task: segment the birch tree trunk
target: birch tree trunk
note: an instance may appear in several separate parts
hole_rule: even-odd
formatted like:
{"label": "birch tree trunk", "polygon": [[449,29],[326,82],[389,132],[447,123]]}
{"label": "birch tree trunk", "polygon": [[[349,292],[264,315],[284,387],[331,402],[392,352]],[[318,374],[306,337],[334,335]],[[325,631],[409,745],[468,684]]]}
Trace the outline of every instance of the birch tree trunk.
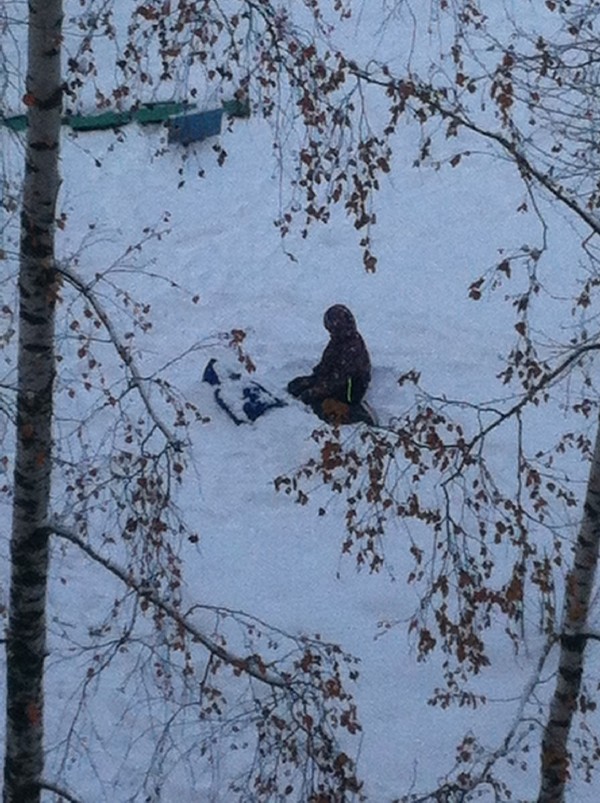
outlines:
{"label": "birch tree trunk", "polygon": [[568,738],[580,691],[583,669],[584,653],[587,640],[586,633],[590,602],[593,590],[600,546],[600,426],[599,422],[583,513],[583,517],[575,548],[573,568],[568,576],[565,599],[559,663],[556,687],[550,707],[549,716],[543,737],[541,762],[542,770],[541,784],[538,803],[563,803],[565,786],[569,776]]}
{"label": "birch tree trunk", "polygon": [[43,765],[43,686],[46,645],[45,603],[49,552],[46,520],[49,502],[52,447],[51,437],[54,370],[54,310],[57,292],[54,247],[56,197],[60,185],[58,168],[61,118],[61,48],[62,0],[29,0],[28,41],[28,59],[25,102],[29,106],[20,240],[18,381],[16,448],[14,479],[13,521],[11,540],[11,581],[7,640],[6,727],[4,782],[4,803],[28,803],[39,800]]}

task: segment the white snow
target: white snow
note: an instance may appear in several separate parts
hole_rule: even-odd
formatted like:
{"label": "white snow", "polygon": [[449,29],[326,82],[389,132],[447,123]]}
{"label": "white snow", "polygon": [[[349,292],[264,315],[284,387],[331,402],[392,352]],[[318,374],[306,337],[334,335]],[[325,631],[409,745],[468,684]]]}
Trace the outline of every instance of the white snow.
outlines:
{"label": "white snow", "polygon": [[[318,487],[306,507],[274,489],[273,479],[298,467],[316,451],[310,434],[319,422],[295,399],[249,426],[235,427],[215,405],[201,374],[209,356],[232,360],[233,352],[218,341],[218,332],[245,330],[244,347],[257,367],[256,378],[283,397],[288,380],[314,366],[327,340],[321,316],[330,303],[348,304],[373,356],[373,378],[368,398],[383,421],[406,411],[414,401],[411,385],[397,386],[397,378],[412,367],[421,372],[421,382],[431,393],[474,401],[507,395],[496,376],[513,337],[513,316],[501,289],[476,303],[468,298],[468,286],[506,253],[540,237],[535,216],[517,212],[524,190],[514,168],[487,155],[468,158],[457,169],[409,169],[401,156],[378,196],[374,247],[380,262],[374,276],[364,273],[355,229],[339,210],[327,227],[316,226],[306,241],[293,234],[283,242],[273,223],[279,212],[279,178],[271,149],[271,130],[262,120],[239,121],[220,140],[229,155],[223,167],[216,166],[211,141],[188,148],[184,163],[179,145],[167,146],[165,128],[127,126],[119,143],[112,132],[65,135],[63,143],[61,209],[68,217],[59,247],[65,258],[82,249],[76,271],[87,282],[110,265],[152,225],[166,232],[123,261],[132,267],[112,277],[137,300],[151,305],[152,331],[136,337],[140,371],[146,376],[165,364],[164,376],[211,421],[192,424],[188,474],[177,502],[184,518],[200,533],[199,545],[182,544],[185,602],[242,610],[292,634],[319,634],[360,658],[360,678],[353,688],[362,725],[358,767],[368,801],[385,803],[411,791],[431,791],[454,766],[455,745],[470,730],[492,751],[501,745],[543,644],[530,621],[528,642],[516,657],[501,632],[490,641],[491,666],[477,681],[477,690],[490,698],[486,706],[441,710],[426,703],[441,680],[439,655],[419,664],[407,625],[419,601],[407,582],[409,541],[403,525],[385,535],[387,564],[378,575],[356,570],[353,557],[340,555],[345,533],[341,500]],[[144,799],[140,786],[158,739],[160,706],[147,669],[136,668],[135,645],[113,659],[77,728],[83,739],[72,752],[79,758],[62,767],[62,741],[74,716],[90,655],[71,658],[65,643],[48,661],[48,774],[56,773],[85,801]],[[120,585],[70,546],[56,546],[49,602],[53,645],[61,632],[77,641],[106,616]],[[227,755],[211,762],[182,754],[195,739],[191,718],[182,733],[179,761],[170,760],[159,800],[187,802],[210,800],[228,803],[231,763]],[[548,284],[560,288],[565,266],[577,259],[577,237],[548,209],[561,238],[546,266]],[[537,786],[537,756],[532,754],[527,771],[503,770],[519,799],[531,800]],[[502,477],[510,478],[514,459],[513,440],[496,433],[496,461]],[[556,408],[532,428],[532,440],[541,442],[564,424]],[[551,301],[539,325],[547,337],[560,336],[564,321],[555,319]],[[108,410],[92,426],[91,445],[102,451]],[[581,785],[569,800],[595,802],[597,787]],[[65,363],[58,382],[79,381],[81,365]],[[99,346],[109,381],[118,381],[107,347]],[[6,558],[9,510],[2,507],[1,550]],[[62,453],[83,460],[75,437]],[[61,322],[58,329],[67,352],[68,323]],[[1,133],[17,164],[20,151]],[[495,800],[492,790],[482,789],[481,802]],[[427,532],[415,529],[416,536],[427,549]],[[170,361],[193,346],[197,347],[179,362]],[[125,318],[116,314],[121,334],[126,331]],[[327,515],[317,516],[318,506],[327,505]]]}

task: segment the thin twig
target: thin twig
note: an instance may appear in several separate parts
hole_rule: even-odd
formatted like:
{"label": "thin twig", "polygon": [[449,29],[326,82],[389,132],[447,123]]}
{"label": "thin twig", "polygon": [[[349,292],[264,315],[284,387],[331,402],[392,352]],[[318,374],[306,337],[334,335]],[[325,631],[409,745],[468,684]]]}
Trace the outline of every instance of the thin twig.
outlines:
{"label": "thin twig", "polygon": [[49,781],[41,780],[38,785],[40,789],[44,789],[53,793],[62,798],[70,803],[82,803],[84,802],[63,788]]}
{"label": "thin twig", "polygon": [[122,343],[114,326],[108,314],[95,293],[93,293],[90,286],[85,284],[80,278],[67,268],[60,266],[57,270],[69,283],[85,296],[105,328],[118,354],[130,372],[132,383],[136,388],[149,414],[170,445],[176,448],[180,448],[180,442],[163,422],[155,410],[149,397],[142,377],[133,358],[129,348]]}
{"label": "thin twig", "polygon": [[97,552],[77,534],[53,519],[48,528],[51,532],[77,546],[92,560],[101,565],[108,571],[121,580],[124,584],[164,613],[189,634],[195,641],[200,643],[212,654],[237,670],[253,677],[260,682],[276,688],[289,688],[293,685],[291,680],[267,669],[253,656],[241,657],[231,652],[218,644],[185,618],[173,605],[165,601],[152,589],[139,582],[120,566]]}
{"label": "thin twig", "polygon": [[565,205],[590,227],[595,234],[600,235],[600,221],[583,206],[566,194],[562,187],[554,182],[549,175],[536,167],[525,155],[516,144],[501,133],[483,128],[470,120],[463,114],[447,106],[440,99],[442,94],[431,85],[420,84],[412,78],[407,81],[378,78],[367,71],[357,68],[350,70],[355,77],[366,82],[392,91],[408,85],[414,88],[414,96],[425,105],[436,111],[442,118],[451,120],[458,126],[462,126],[485,139],[490,140],[500,145],[509,155],[523,174],[531,176],[561,203]]}
{"label": "thin twig", "polygon": [[549,655],[556,642],[556,638],[550,638],[546,643],[537,661],[535,669],[523,691],[515,717],[501,744],[494,751],[490,753],[482,764],[481,769],[477,770],[477,762],[472,768],[464,782],[447,780],[443,785],[432,791],[424,794],[403,798],[411,803],[425,803],[436,800],[451,799],[443,794],[449,795],[459,792],[465,796],[472,792],[478,787],[486,784],[494,786],[494,780],[490,774],[496,763],[510,754],[519,728],[525,720],[524,711],[540,681],[541,675]]}
{"label": "thin twig", "polygon": [[553,370],[545,374],[539,382],[528,389],[521,399],[505,412],[498,415],[498,418],[482,429],[465,446],[463,452],[463,459],[454,473],[443,481],[442,486],[452,482],[461,472],[467,455],[471,453],[476,444],[482,441],[495,429],[507,420],[520,413],[525,406],[533,401],[541,391],[562,375],[569,367],[587,353],[596,350],[600,350],[600,344],[595,343],[581,346],[574,351]]}
{"label": "thin twig", "polygon": [[531,387],[521,399],[507,411],[501,414],[498,419],[486,427],[472,440],[471,445],[474,445],[505,420],[513,416],[519,412],[529,403],[547,386],[562,375],[573,363],[578,361],[585,354],[592,351],[600,350],[600,343],[583,345],[574,351],[562,362],[553,370],[543,376],[541,380],[535,385]]}

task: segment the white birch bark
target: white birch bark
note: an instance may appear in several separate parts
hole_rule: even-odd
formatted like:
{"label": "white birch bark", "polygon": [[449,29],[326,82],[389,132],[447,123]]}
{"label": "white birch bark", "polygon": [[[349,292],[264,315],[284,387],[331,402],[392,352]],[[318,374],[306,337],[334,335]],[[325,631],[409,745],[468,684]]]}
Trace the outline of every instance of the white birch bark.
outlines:
{"label": "white birch bark", "polygon": [[600,545],[600,426],[599,422],[584,506],[583,517],[575,547],[573,567],[568,577],[565,598],[556,688],[551,702],[548,720],[543,737],[541,762],[542,772],[538,803],[562,803],[569,774],[568,737],[579,696],[583,671],[587,627],[590,603],[593,591]]}
{"label": "white birch bark", "polygon": [[22,207],[19,280],[19,331],[17,421],[12,534],[11,539],[11,581],[7,640],[6,731],[3,800],[7,803],[31,803],[39,801],[43,764],[43,686],[46,633],[45,611],[48,562],[48,531],[45,525],[49,504],[52,448],[51,434],[53,381],[55,368],[53,344],[56,285],[54,246],[56,200],[59,186],[58,169],[61,115],[61,63],[62,0],[29,0],[28,59],[25,102],[29,108]]}

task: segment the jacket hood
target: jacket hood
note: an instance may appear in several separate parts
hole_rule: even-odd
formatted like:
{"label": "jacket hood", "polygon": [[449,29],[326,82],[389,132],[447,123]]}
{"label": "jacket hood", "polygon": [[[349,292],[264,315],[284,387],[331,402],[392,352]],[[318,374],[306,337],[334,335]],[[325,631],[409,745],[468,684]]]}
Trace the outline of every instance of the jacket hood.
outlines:
{"label": "jacket hood", "polygon": [[345,336],[353,333],[357,331],[356,322],[352,313],[345,305],[340,304],[336,304],[326,310],[323,321],[325,328],[329,331],[332,336]]}

